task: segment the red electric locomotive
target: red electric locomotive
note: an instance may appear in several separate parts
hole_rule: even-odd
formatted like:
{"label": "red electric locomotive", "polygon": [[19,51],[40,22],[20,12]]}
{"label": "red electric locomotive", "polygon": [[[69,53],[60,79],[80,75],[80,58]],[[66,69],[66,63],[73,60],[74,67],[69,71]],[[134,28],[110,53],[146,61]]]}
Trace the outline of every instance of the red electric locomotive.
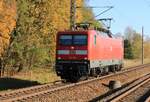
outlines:
{"label": "red electric locomotive", "polygon": [[81,78],[86,78],[89,76],[94,76],[110,72],[118,71],[121,70],[123,62],[123,42],[122,38],[116,38],[111,36],[108,30],[102,29],[98,30],[90,30],[72,31],[68,31],[58,32],[57,36],[56,59],[56,69],[57,75],[61,77],[63,79],[70,81],[76,81],[80,79]]}

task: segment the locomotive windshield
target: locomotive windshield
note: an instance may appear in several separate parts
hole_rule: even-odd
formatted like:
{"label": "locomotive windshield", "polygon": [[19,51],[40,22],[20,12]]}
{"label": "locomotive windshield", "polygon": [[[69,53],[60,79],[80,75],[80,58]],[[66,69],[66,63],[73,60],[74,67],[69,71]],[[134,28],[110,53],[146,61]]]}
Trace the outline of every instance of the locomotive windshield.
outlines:
{"label": "locomotive windshield", "polygon": [[61,35],[59,38],[59,44],[62,45],[87,45],[87,35]]}
{"label": "locomotive windshield", "polygon": [[59,39],[59,44],[64,45],[71,45],[72,43],[72,35],[61,35]]}

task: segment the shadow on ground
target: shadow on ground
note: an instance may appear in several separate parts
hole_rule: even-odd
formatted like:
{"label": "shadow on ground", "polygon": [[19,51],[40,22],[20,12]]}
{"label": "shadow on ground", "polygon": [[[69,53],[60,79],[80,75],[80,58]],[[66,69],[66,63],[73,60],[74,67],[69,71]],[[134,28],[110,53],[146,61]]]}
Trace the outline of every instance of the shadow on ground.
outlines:
{"label": "shadow on ground", "polygon": [[36,81],[23,80],[14,78],[0,78],[0,91],[8,90],[11,89],[15,89],[28,87],[32,86],[39,85],[41,84]]}

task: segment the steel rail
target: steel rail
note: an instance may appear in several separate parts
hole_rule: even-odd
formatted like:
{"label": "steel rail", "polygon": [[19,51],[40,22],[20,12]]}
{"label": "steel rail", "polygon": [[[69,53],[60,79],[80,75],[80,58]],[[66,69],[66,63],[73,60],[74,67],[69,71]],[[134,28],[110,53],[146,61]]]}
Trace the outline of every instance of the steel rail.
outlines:
{"label": "steel rail", "polygon": [[123,98],[135,90],[133,89],[137,87],[138,89],[140,86],[138,87],[136,86],[142,84],[140,83],[146,84],[142,82],[144,82],[144,81],[148,82],[150,79],[150,73],[145,75],[144,75],[140,77],[139,78],[127,83],[116,89],[109,91],[106,93],[91,100],[89,101],[92,102],[98,101],[103,102],[116,102]]}
{"label": "steel rail", "polygon": [[33,91],[36,89],[41,88],[45,85],[41,86],[40,86],[32,88],[32,87],[28,89],[24,89],[23,88],[24,92],[20,90],[15,91],[7,93],[3,94],[0,94],[0,98],[6,96],[4,97],[8,99],[2,100],[0,101],[3,102],[7,102],[5,101],[9,102],[21,100],[23,99],[23,100],[27,99],[32,98],[35,96],[42,95],[49,93],[51,93],[55,91],[64,90],[67,88],[71,88],[72,87],[81,85],[94,82],[95,81],[101,80],[107,78],[118,75],[125,73],[127,73],[133,71],[138,70],[142,68],[150,66],[150,64],[143,64],[145,65],[141,65],[134,67],[129,68],[131,69],[124,69],[123,71],[110,74],[111,75],[104,76],[97,78],[84,81],[77,83],[73,83],[68,85],[68,84],[63,86],[52,88],[44,90],[41,90],[37,92],[36,90],[35,93],[28,93],[24,95],[18,96],[16,95],[16,97],[7,98],[7,96],[8,96],[11,94],[9,93],[13,94],[20,94],[20,92],[21,92],[25,93],[29,91],[29,89]]}
{"label": "steel rail", "polygon": [[150,81],[150,76],[149,74],[148,78],[140,82],[131,88],[130,88],[118,96],[111,100],[109,101],[112,102],[116,102],[120,100],[128,95],[134,91],[139,88],[143,85]]}
{"label": "steel rail", "polygon": [[150,102],[150,96],[144,101],[146,102]]}
{"label": "steel rail", "polygon": [[35,92],[39,92],[45,90],[54,89],[52,88],[60,87],[66,84],[56,84],[50,83],[48,84],[41,85],[35,86],[34,86],[27,88],[19,89],[12,91],[8,92],[4,92],[0,93],[0,102],[4,100],[6,100],[17,97],[20,97],[27,94],[34,94]]}

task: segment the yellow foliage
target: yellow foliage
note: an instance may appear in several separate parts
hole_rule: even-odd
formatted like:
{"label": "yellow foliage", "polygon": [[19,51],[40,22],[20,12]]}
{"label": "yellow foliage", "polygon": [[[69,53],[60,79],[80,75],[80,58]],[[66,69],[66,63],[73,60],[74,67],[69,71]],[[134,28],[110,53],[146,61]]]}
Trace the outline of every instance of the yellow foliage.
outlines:
{"label": "yellow foliage", "polygon": [[144,57],[146,58],[150,58],[150,41],[149,43],[148,41],[144,43]]}
{"label": "yellow foliage", "polygon": [[[41,58],[39,58],[37,53],[43,53],[38,49],[44,50],[43,51],[47,52],[47,56],[51,56],[48,58],[46,57],[42,59],[44,61],[43,62],[48,59],[49,60],[54,61],[55,57],[56,37],[57,31],[69,30],[70,26],[70,0],[17,0],[17,11],[18,15],[16,30],[16,35],[18,35],[13,43],[14,45],[12,49],[17,52],[21,60],[22,58],[24,63],[32,62],[28,60],[32,58],[31,54],[33,54],[34,59],[37,60],[38,57],[41,61]],[[9,44],[9,40],[5,40],[6,39],[10,39],[10,33],[15,26],[16,24],[15,19],[14,19],[16,15],[16,6],[15,2],[14,4],[10,6],[2,5],[5,3],[1,2],[0,5],[4,6],[2,7],[1,8],[1,12],[5,12],[1,14],[0,15],[0,16],[4,17],[2,20],[4,22],[0,22],[0,25],[5,25],[0,27],[0,31],[2,36],[4,39],[5,37],[4,42],[3,39],[1,41],[5,46]],[[77,9],[76,16],[76,22],[82,22],[84,18],[85,14],[83,14],[83,10],[81,9]],[[85,0],[76,0],[76,6],[84,7],[85,5]],[[9,1],[11,0],[3,0],[5,1]],[[12,0],[12,1],[16,1],[16,0]],[[37,62],[35,61],[33,60],[33,62]],[[1,48],[3,48],[2,45]],[[0,18],[1,21],[1,17]]]}
{"label": "yellow foliage", "polygon": [[[54,27],[55,28],[59,30],[62,30],[69,29],[70,23],[70,0],[68,1],[69,0],[64,0],[58,1],[60,0],[54,0],[56,1],[51,1],[50,3],[51,5],[49,6],[50,14],[52,20],[52,24]],[[82,22],[83,20],[83,18],[82,9],[76,9],[76,22]],[[83,7],[84,5],[84,0],[76,0],[76,6],[78,6]]]}
{"label": "yellow foliage", "polygon": [[1,54],[4,48],[8,46],[10,37],[10,34],[16,25],[16,0],[10,0],[12,1],[8,0],[0,0],[0,54]]}
{"label": "yellow foliage", "polygon": [[[76,22],[82,22],[83,20],[83,18],[82,9],[76,9]],[[83,7],[84,5],[84,0],[76,0],[76,3],[77,7]]]}

